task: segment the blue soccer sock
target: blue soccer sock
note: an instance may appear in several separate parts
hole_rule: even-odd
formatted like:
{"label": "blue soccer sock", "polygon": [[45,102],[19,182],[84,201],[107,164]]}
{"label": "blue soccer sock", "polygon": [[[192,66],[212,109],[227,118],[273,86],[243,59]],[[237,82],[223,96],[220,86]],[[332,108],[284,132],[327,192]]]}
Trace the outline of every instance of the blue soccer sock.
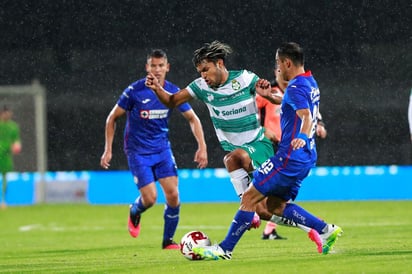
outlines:
{"label": "blue soccer sock", "polygon": [[166,206],[164,212],[164,231],[163,240],[169,240],[173,239],[179,220],[180,205],[176,206],[178,207],[173,208],[166,204]]}
{"label": "blue soccer sock", "polygon": [[137,214],[141,214],[145,211],[146,211],[147,208],[143,205],[141,197],[139,195],[138,199],[137,197],[134,203],[132,203],[132,205],[135,209],[137,213]]}
{"label": "blue soccer sock", "polygon": [[232,222],[228,232],[224,240],[219,244],[224,251],[233,251],[233,250],[235,246],[238,242],[245,231],[249,228],[252,221],[255,213],[253,212],[238,210]]}
{"label": "blue soccer sock", "polygon": [[284,217],[293,221],[297,223],[314,229],[319,233],[321,234],[323,229],[327,224],[323,221],[296,204],[291,203],[287,203],[287,204],[284,210],[283,215]]}

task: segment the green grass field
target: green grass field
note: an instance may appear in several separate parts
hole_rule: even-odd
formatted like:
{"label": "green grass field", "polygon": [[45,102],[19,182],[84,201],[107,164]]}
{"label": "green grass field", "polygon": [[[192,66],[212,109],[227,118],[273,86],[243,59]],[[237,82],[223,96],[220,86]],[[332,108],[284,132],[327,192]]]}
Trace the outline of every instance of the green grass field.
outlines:
{"label": "green grass field", "polygon": [[[314,245],[301,230],[285,227],[277,228],[280,234],[288,240],[264,241],[260,239],[264,224],[260,229],[246,232],[236,248],[231,261],[188,261],[178,251],[160,249],[163,226],[163,205],[157,205],[145,213],[142,218],[142,228],[140,236],[136,239],[130,237],[126,229],[128,205],[93,206],[89,205],[41,205],[10,207],[0,211],[0,273],[163,273],[238,273],[412,273],[412,201],[376,201],[370,202],[306,202],[300,204],[320,217],[338,224],[344,229],[344,233],[335,246],[334,254],[322,255],[317,253]],[[182,204],[181,217],[175,240],[179,241],[186,232],[197,229],[204,231],[214,243],[223,239],[238,205],[234,203],[222,204]]]}

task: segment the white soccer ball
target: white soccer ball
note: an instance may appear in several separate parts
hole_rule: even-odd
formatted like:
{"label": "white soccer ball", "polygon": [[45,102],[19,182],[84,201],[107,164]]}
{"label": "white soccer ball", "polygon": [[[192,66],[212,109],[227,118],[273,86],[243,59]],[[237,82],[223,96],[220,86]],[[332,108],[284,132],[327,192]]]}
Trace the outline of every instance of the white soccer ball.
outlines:
{"label": "white soccer ball", "polygon": [[211,242],[208,236],[204,233],[200,231],[190,231],[183,236],[180,243],[180,250],[184,257],[190,260],[201,260],[202,258],[197,255],[193,253],[192,249],[195,247],[204,246],[210,246]]}

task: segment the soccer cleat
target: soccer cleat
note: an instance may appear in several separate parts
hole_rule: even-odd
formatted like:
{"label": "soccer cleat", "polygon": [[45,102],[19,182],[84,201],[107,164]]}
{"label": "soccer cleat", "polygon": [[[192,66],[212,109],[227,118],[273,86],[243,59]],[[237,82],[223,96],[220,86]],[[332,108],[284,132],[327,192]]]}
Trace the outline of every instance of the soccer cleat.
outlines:
{"label": "soccer cleat", "polygon": [[316,244],[318,253],[322,253],[323,251],[323,244],[322,239],[317,231],[313,229],[311,229],[308,233],[308,237]]}
{"label": "soccer cleat", "polygon": [[271,233],[267,234],[266,234],[263,232],[262,236],[262,240],[285,240],[288,238],[283,237],[278,234],[277,233],[275,229],[273,229]]}
{"label": "soccer cleat", "polygon": [[254,213],[254,216],[249,228],[249,230],[252,228],[256,229],[260,227],[261,223],[261,221],[259,215],[256,213]]}
{"label": "soccer cleat", "polygon": [[336,225],[332,224],[328,224],[327,227],[328,229],[326,233],[320,234],[322,241],[323,246],[322,247],[322,252],[323,254],[327,254],[331,251],[339,236],[341,236],[343,232],[342,228]]}
{"label": "soccer cleat", "polygon": [[171,239],[167,239],[169,240],[164,240],[162,244],[162,249],[173,250],[180,249],[180,245],[175,242]]}
{"label": "soccer cleat", "polygon": [[140,232],[140,220],[141,216],[137,212],[136,206],[133,204],[131,205],[130,206],[130,211],[128,221],[128,230],[131,236],[135,238],[138,237],[138,236]]}
{"label": "soccer cleat", "polygon": [[194,254],[198,255],[201,259],[208,260],[231,260],[232,256],[232,252],[226,251],[226,252],[217,244],[211,246],[195,247],[192,250]]}

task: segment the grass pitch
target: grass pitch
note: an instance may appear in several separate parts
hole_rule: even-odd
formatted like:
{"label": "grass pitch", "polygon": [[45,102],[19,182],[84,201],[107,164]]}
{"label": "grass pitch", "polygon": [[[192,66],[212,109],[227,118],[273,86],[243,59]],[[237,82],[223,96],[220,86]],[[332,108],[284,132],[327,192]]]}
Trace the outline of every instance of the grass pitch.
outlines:
{"label": "grass pitch", "polygon": [[[393,273],[412,273],[412,201],[369,201],[367,202],[304,202],[298,203],[327,221],[340,225],[345,232],[335,245],[334,254],[324,255],[318,254],[314,245],[301,230],[285,227],[278,227],[279,234],[288,238],[287,240],[270,240],[264,241],[260,239],[264,224],[260,229],[246,232],[234,251],[232,261],[188,261],[176,250],[161,250],[163,223],[163,205],[158,205],[148,210],[142,217],[142,229],[138,239],[131,238],[127,231],[128,205],[41,205],[10,207],[0,211],[0,273],[163,273],[226,273]],[[213,242],[218,242],[223,238],[238,206],[236,203],[215,203],[211,204],[183,204],[181,208],[181,218],[175,238],[177,243],[186,232],[197,229],[205,232]]]}

